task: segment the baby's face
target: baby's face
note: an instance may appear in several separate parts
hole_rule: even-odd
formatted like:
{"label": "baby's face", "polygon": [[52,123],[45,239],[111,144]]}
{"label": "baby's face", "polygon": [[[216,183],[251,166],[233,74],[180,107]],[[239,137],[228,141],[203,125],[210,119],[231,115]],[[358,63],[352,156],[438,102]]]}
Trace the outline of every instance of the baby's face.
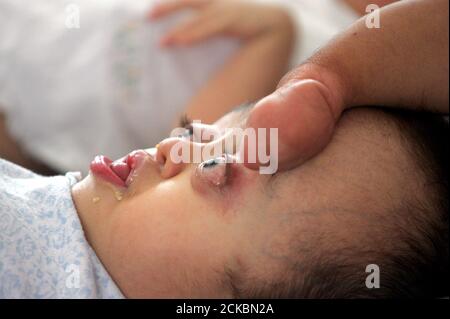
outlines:
{"label": "baby's face", "polygon": [[[274,231],[268,210],[272,205],[269,183],[270,177],[261,175],[257,172],[246,169],[243,165],[219,163],[215,165],[183,164],[176,165],[170,162],[169,150],[176,139],[162,141],[159,152],[167,158],[165,165],[157,163],[154,156],[157,149],[149,149],[135,152],[124,158],[134,169],[129,175],[126,188],[117,182],[100,168],[91,166],[91,174],[73,188],[73,196],[88,239],[105,266],[126,296],[131,297],[231,297],[228,271],[242,268],[241,263],[248,259],[258,258],[256,253]],[[98,162],[106,160],[98,158]]]}
{"label": "baby's face", "polygon": [[[368,214],[383,208],[383,196],[388,193],[393,203],[404,192],[413,187],[401,173],[410,161],[402,149],[394,128],[383,124],[385,116],[373,111],[360,110],[342,119],[334,139],[324,152],[303,166],[291,171],[272,176],[262,175],[239,164],[186,164],[174,164],[170,159],[169,151],[176,139],[169,139],[160,144],[158,158],[166,158],[163,166],[156,161],[153,149],[135,152],[123,161],[134,167],[125,188],[94,169],[90,175],[74,187],[73,196],[88,240],[112,277],[127,297],[225,298],[234,296],[231,281],[237,276],[251,280],[268,281],[288,271],[286,264],[302,264],[302,256],[307,256],[312,249],[322,249],[316,243],[324,233],[331,246],[342,241],[356,240],[362,244],[367,240],[357,228],[366,223]],[[246,111],[242,110],[228,115],[215,124],[218,129],[240,125]]]}

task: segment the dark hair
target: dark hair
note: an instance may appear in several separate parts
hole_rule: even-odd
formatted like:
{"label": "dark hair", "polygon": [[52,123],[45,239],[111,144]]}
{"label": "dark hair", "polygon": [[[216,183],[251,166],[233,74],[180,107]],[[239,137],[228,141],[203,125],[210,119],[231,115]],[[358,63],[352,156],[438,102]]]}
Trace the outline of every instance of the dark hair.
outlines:
{"label": "dark hair", "polygon": [[[239,285],[235,280],[234,291],[237,298],[436,298],[449,296],[448,274],[449,268],[449,246],[448,237],[449,231],[448,208],[448,120],[440,115],[394,110],[382,110],[393,117],[408,151],[425,177],[425,183],[430,194],[425,201],[408,200],[399,210],[393,211],[395,225],[389,225],[389,230],[395,230],[395,241],[393,247],[386,247],[380,250],[368,247],[367,249],[347,247],[327,253],[320,252],[311,254],[303,259],[301,270],[294,271],[292,275],[287,272],[271,282]],[[380,269],[380,287],[376,289],[367,289],[365,282],[368,275],[365,271],[367,264],[377,264]],[[241,283],[242,278],[235,278]],[[413,193],[410,198],[415,198]]]}

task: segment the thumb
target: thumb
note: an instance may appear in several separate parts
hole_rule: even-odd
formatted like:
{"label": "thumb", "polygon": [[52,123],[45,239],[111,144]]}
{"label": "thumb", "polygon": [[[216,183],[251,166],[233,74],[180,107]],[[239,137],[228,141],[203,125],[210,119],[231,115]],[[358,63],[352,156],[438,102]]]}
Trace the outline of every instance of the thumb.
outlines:
{"label": "thumb", "polygon": [[[247,128],[278,128],[278,162],[280,170],[286,170],[296,167],[321,151],[329,142],[340,114],[338,105],[333,101],[330,89],[319,81],[309,79],[293,81],[286,83],[273,93],[256,104],[247,121]],[[259,169],[260,163],[245,163],[246,166],[252,169]],[[244,159],[249,158],[250,148],[244,145]],[[270,151],[270,145],[266,145],[266,149]]]}

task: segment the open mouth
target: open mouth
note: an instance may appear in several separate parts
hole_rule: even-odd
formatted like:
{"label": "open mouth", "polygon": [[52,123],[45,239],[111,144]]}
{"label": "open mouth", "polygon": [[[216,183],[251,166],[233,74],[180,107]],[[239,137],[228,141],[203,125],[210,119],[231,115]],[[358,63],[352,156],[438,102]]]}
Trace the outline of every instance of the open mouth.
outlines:
{"label": "open mouth", "polygon": [[142,160],[147,154],[143,151],[136,151],[118,160],[114,161],[105,156],[101,155],[95,157],[90,166],[91,171],[95,176],[99,177],[108,182],[114,185],[121,187],[128,187],[131,179],[129,178]]}
{"label": "open mouth", "polygon": [[121,159],[110,164],[110,167],[113,172],[125,183],[127,179],[130,174],[132,169],[130,164],[128,163],[129,161],[130,156],[125,157],[127,158]]}

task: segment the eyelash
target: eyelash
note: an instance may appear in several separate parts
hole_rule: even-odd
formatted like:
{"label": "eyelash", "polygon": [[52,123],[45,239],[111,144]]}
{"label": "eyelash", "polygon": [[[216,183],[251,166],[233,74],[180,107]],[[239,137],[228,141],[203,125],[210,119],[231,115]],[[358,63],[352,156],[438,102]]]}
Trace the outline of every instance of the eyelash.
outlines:
{"label": "eyelash", "polygon": [[[211,159],[201,164],[202,166],[201,170],[203,178],[207,175],[211,176],[207,180],[219,190],[222,192],[225,191],[232,182],[230,179],[231,176],[230,171],[230,167],[228,163],[223,163],[217,158],[215,159]],[[223,172],[217,170],[225,170]],[[221,167],[220,165],[226,165]]]}
{"label": "eyelash", "polygon": [[193,136],[193,121],[185,114],[181,117],[180,122],[180,127],[186,129],[186,133],[188,133],[188,136]]}
{"label": "eyelash", "polygon": [[203,167],[207,169],[213,168],[219,164],[218,158],[214,158],[216,159],[211,159],[205,162],[204,163]]}
{"label": "eyelash", "polygon": [[[186,136],[192,137],[194,132],[193,121],[185,114],[183,114],[180,119],[180,127],[186,129]],[[212,159],[204,163],[208,166],[205,166],[206,169],[214,169],[218,164],[217,159]],[[230,170],[230,167],[226,163],[227,167],[226,171],[227,185],[230,181],[231,174]]]}

